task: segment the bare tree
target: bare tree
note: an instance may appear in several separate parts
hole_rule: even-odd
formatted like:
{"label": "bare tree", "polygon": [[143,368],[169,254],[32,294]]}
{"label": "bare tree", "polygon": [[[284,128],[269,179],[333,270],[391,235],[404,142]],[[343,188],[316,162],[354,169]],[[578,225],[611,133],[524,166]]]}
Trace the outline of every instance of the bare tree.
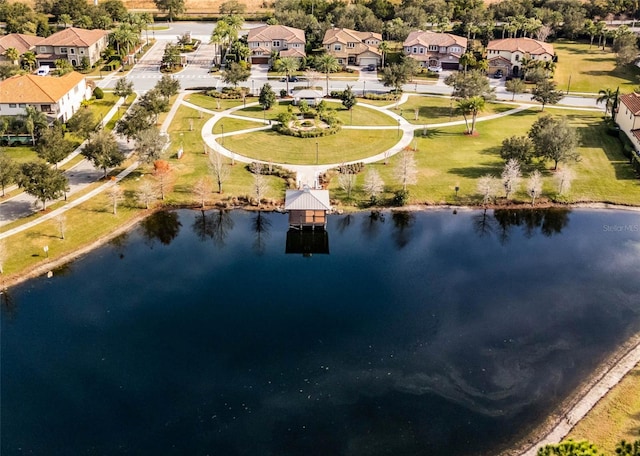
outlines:
{"label": "bare tree", "polygon": [[530,174],[527,185],[527,190],[532,199],[532,206],[535,205],[535,200],[541,195],[543,182],[541,173],[537,170]]}
{"label": "bare tree", "polygon": [[158,160],[154,162],[154,176],[156,180],[160,198],[164,201],[166,193],[169,192],[174,182],[173,177],[173,173],[169,164],[169,163],[164,160]]}
{"label": "bare tree", "polygon": [[224,183],[230,175],[230,170],[229,165],[225,163],[224,157],[218,151],[214,149],[208,155],[210,164],[209,164],[214,180],[218,187],[218,193],[223,193],[222,187]]}
{"label": "bare tree", "polygon": [[571,187],[572,182],[575,176],[573,170],[568,167],[564,167],[559,169],[556,173],[554,177],[557,187],[558,194],[563,195],[569,192]]}
{"label": "bare tree", "polygon": [[491,199],[495,198],[498,188],[499,184],[497,180],[494,176],[488,174],[483,176],[478,180],[477,187],[478,192],[482,195],[483,199],[483,204],[487,205]]}
{"label": "bare tree", "polygon": [[4,274],[4,268],[3,270],[4,265],[7,260],[8,256],[8,254],[5,243],[2,241],[0,241],[0,274]]}
{"label": "bare tree", "polygon": [[369,169],[365,175],[363,189],[369,197],[372,204],[375,204],[379,195],[381,194],[384,189],[384,183],[377,170],[373,169]]}
{"label": "bare tree", "polygon": [[154,183],[149,180],[144,180],[139,185],[136,193],[136,197],[138,201],[145,205],[145,208],[149,210],[150,202],[157,199],[158,192],[157,187]]}
{"label": "bare tree", "polygon": [[253,193],[256,198],[258,207],[260,207],[262,199],[268,190],[269,188],[269,184],[263,172],[263,164],[257,162],[253,162],[250,167],[253,174]]}
{"label": "bare tree", "polygon": [[117,213],[117,206],[119,202],[123,200],[124,196],[124,190],[116,183],[110,187],[106,190],[106,194],[112,206],[113,214],[116,215]]}
{"label": "bare tree", "polygon": [[311,87],[315,86],[317,82],[321,80],[322,76],[322,74],[314,70],[308,70],[304,72],[304,77],[306,78],[307,82],[307,87]]}
{"label": "bare tree", "polygon": [[412,185],[417,183],[417,170],[414,153],[410,148],[405,148],[399,155],[399,160],[394,170],[394,176],[402,186],[403,191],[407,191],[407,185]]}
{"label": "bare tree", "polygon": [[63,241],[65,239],[66,225],[67,220],[65,214],[61,214],[57,216],[54,218],[60,233],[60,237]]}
{"label": "bare tree", "polygon": [[355,186],[356,180],[356,175],[351,173],[346,169],[345,172],[338,174],[338,182],[341,189],[347,193],[347,199],[351,199],[351,194]]}
{"label": "bare tree", "polygon": [[194,183],[192,190],[195,196],[197,197],[201,204],[201,208],[204,208],[207,196],[212,192],[212,185],[210,180],[206,177],[203,177]]}
{"label": "bare tree", "polygon": [[514,159],[510,159],[506,164],[501,175],[502,179],[502,183],[505,190],[505,196],[508,200],[512,194],[516,192],[520,184],[521,176],[520,166],[518,161]]}

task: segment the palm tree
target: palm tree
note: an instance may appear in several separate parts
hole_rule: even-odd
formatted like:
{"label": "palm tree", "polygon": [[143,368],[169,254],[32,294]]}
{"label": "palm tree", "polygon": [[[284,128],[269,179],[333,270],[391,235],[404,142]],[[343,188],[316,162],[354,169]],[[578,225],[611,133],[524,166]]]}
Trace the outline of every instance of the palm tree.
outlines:
{"label": "palm tree", "polygon": [[222,48],[222,44],[225,43],[227,37],[229,33],[229,25],[224,21],[218,21],[215,28],[212,33],[210,40],[210,44],[215,44],[219,50],[220,59],[218,64],[222,64],[223,55]]}
{"label": "palm tree", "polygon": [[617,99],[617,91],[610,89],[603,89],[599,91],[599,96],[596,101],[597,104],[604,103],[605,105],[605,118],[608,113],[610,108],[613,112],[613,106]]}
{"label": "palm tree", "polygon": [[591,19],[587,19],[589,20],[586,20],[583,29],[584,33],[586,33],[590,38],[590,49],[591,49],[595,37],[598,33],[598,29],[595,23]]}
{"label": "palm tree", "polygon": [[67,25],[72,23],[72,19],[70,15],[68,14],[61,14],[58,19],[58,23],[62,25],[65,29],[69,26]]}
{"label": "palm tree", "polygon": [[149,42],[148,31],[148,26],[154,22],[153,16],[150,12],[145,12],[140,14],[141,20],[143,22],[145,31],[146,33],[146,40],[147,46]]}
{"label": "palm tree", "polygon": [[389,52],[390,48],[389,44],[385,41],[381,41],[378,46],[378,48],[381,53],[381,58],[382,58],[381,62],[381,66],[383,69],[385,65],[385,61],[386,53]]}
{"label": "palm tree", "polygon": [[32,141],[32,145],[35,146],[35,132],[42,128],[46,128],[47,124],[47,120],[45,114],[32,106],[27,106],[25,109],[25,126],[28,132],[31,136]]}
{"label": "palm tree", "polygon": [[285,77],[287,94],[289,94],[289,80],[291,75],[294,71],[298,70],[300,64],[298,59],[291,57],[283,57],[276,61],[276,71],[280,72],[285,74]]}
{"label": "palm tree", "polygon": [[327,96],[329,95],[329,73],[338,71],[341,67],[337,60],[333,55],[326,53],[319,56],[316,60],[316,65],[317,69],[325,74],[326,78],[326,82]]}
{"label": "palm tree", "polygon": [[19,51],[15,48],[11,47],[6,49],[4,54],[6,58],[10,60],[12,64],[17,65],[20,56]]}
{"label": "palm tree", "polygon": [[[479,96],[469,98],[460,100],[457,104],[457,108],[459,112],[463,115],[465,122],[467,130],[466,134],[470,135],[473,134],[478,113],[484,109],[485,103],[485,99]],[[469,126],[468,117],[470,114],[472,118],[471,126]]]}
{"label": "palm tree", "polygon": [[21,56],[23,66],[26,65],[29,69],[32,72],[37,62],[36,58],[36,54],[32,51],[27,51]]}

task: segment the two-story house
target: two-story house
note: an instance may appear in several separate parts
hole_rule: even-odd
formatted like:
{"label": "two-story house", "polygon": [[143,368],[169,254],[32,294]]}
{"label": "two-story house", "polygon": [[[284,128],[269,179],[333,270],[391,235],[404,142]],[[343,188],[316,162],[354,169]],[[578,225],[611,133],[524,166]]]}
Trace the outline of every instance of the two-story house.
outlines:
{"label": "two-story house", "polygon": [[619,98],[619,102],[615,119],[616,122],[620,128],[632,142],[637,154],[640,149],[640,93],[633,93],[622,95]]}
{"label": "two-story house", "polygon": [[287,57],[302,58],[306,56],[305,49],[306,41],[304,31],[296,28],[279,25],[267,25],[250,29],[247,38],[248,45],[251,51],[251,64],[264,64],[271,63],[271,58],[274,53],[278,53],[279,57]]}
{"label": "two-story house", "polygon": [[108,37],[111,32],[106,30],[88,30],[72,27],[59,31],[37,43],[36,48],[36,57],[39,65],[49,65],[51,68],[55,66],[54,62],[58,59],[67,59],[74,67],[80,65],[83,57],[87,57],[90,65],[94,65],[100,58],[101,53],[108,46]]}
{"label": "two-story house", "polygon": [[489,67],[488,74],[494,74],[500,69],[504,75],[520,76],[522,72],[523,61],[532,60],[553,61],[554,55],[554,50],[553,45],[530,38],[509,38],[490,41],[486,49]]}
{"label": "two-story house", "polygon": [[433,69],[458,70],[460,66],[459,61],[461,56],[466,52],[468,39],[452,34],[417,30],[411,32],[403,43],[403,48],[404,54],[418,61],[424,67],[428,67]]}
{"label": "two-story house", "polygon": [[65,122],[80,108],[82,101],[90,98],[92,94],[92,88],[88,86],[84,75],[77,72],[72,72],[60,77],[48,76],[40,76],[28,74],[14,76],[0,82],[0,115],[7,116],[24,115],[26,106],[33,106],[47,115],[51,120],[58,119]]}
{"label": "two-story house", "polygon": [[372,32],[362,32],[344,28],[331,28],[326,31],[324,37],[322,44],[326,52],[334,56],[341,65],[349,65],[366,66],[371,65],[380,66],[382,53],[377,49],[382,39],[381,34]]}
{"label": "two-story house", "polygon": [[21,55],[28,51],[33,50],[36,45],[44,39],[38,36],[29,35],[14,33],[3,36],[0,37],[0,63],[11,63],[5,55],[6,49],[15,48],[18,52]]}

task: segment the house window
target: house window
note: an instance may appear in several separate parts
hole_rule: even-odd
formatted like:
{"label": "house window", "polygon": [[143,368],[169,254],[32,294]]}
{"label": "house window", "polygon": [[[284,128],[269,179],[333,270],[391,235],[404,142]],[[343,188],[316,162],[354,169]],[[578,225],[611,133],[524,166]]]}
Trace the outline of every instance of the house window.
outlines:
{"label": "house window", "polygon": [[80,49],[79,52],[80,54],[84,54],[84,50],[82,49]]}
{"label": "house window", "polygon": [[430,50],[428,51],[438,51],[439,47],[436,45],[429,45],[428,49]]}
{"label": "house window", "polygon": [[422,47],[419,48],[419,53],[422,54],[424,54],[424,48]]}
{"label": "house window", "polygon": [[69,48],[69,53],[71,54],[75,54],[75,49],[71,48],[70,50]]}
{"label": "house window", "polygon": [[417,54],[418,50],[417,52],[417,47],[413,47],[412,49],[412,53],[415,54]]}
{"label": "house window", "polygon": [[40,46],[39,48],[41,53],[43,53],[47,51],[47,50],[46,46]]}
{"label": "house window", "polygon": [[281,44],[280,40],[273,40],[272,43],[272,47],[280,47],[281,45]]}
{"label": "house window", "polygon": [[339,44],[335,44],[334,46],[334,50],[336,51],[340,51],[342,50],[342,46]]}
{"label": "house window", "polygon": [[451,50],[451,52],[461,52],[461,48],[459,47],[452,47]]}
{"label": "house window", "polygon": [[355,44],[357,44],[353,42],[349,42],[347,46],[349,48],[355,48]]}
{"label": "house window", "polygon": [[520,56],[516,54],[515,57],[515,61],[519,61],[520,60]]}
{"label": "house window", "polygon": [[11,108],[15,108],[18,106],[14,103],[10,103],[9,106]]}
{"label": "house window", "polygon": [[52,112],[51,107],[51,105],[41,105],[41,111],[44,112],[48,113]]}
{"label": "house window", "polygon": [[19,106],[21,108],[26,108],[26,104],[24,103],[20,103]]}
{"label": "house window", "polygon": [[60,53],[63,54],[67,54],[67,48],[65,47],[61,47],[60,49]]}

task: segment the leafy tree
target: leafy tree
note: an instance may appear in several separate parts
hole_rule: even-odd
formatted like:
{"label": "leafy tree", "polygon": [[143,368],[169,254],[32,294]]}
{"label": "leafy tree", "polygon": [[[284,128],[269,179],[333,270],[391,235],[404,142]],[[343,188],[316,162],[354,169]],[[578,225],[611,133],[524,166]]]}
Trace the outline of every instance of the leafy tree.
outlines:
{"label": "leafy tree", "polygon": [[363,187],[365,194],[369,196],[371,204],[374,205],[378,202],[378,196],[383,192],[384,188],[384,182],[380,176],[377,170],[373,169],[369,169],[365,175]]}
{"label": "leafy tree", "polygon": [[13,65],[18,65],[19,60],[20,58],[20,54],[18,50],[16,48],[10,47],[5,50],[4,55]]}
{"label": "leafy tree", "polygon": [[164,201],[166,193],[170,191],[173,185],[174,179],[173,173],[171,168],[168,162],[164,160],[156,160],[154,163],[154,171],[153,175],[156,180],[160,197]]}
{"label": "leafy tree", "polygon": [[237,0],[226,0],[220,5],[219,10],[220,15],[243,15],[246,10],[246,4],[241,3]]}
{"label": "leafy tree", "polygon": [[115,137],[112,132],[105,130],[99,130],[91,135],[80,153],[91,161],[96,168],[102,169],[106,179],[108,169],[120,165],[125,159],[125,155],[119,148]]}
{"label": "leafy tree", "polygon": [[576,149],[578,141],[576,133],[574,129],[570,127],[566,118],[556,118],[546,115],[539,118],[532,126],[528,135],[534,143],[536,156],[554,161],[554,171],[560,162],[565,162],[578,161],[580,156]]}
{"label": "leafy tree", "polygon": [[233,84],[234,87],[237,87],[238,83],[246,81],[250,77],[251,73],[250,69],[248,69],[245,62],[232,62],[226,70],[222,71],[222,78],[223,82]]}
{"label": "leafy tree", "polygon": [[176,16],[185,12],[186,10],[185,4],[185,0],[154,0],[154,3],[159,10],[167,13],[168,19],[171,23]]}
{"label": "leafy tree", "polygon": [[402,61],[403,62],[391,64],[383,69],[381,78],[384,85],[394,87],[396,93],[400,92],[403,85],[409,82],[417,72],[418,68],[417,67],[418,63],[413,59],[407,58]]}
{"label": "leafy tree", "polygon": [[466,73],[458,72],[452,74],[446,77],[444,83],[453,87],[453,91],[452,96],[459,98],[469,98],[477,96],[483,97],[486,100],[495,98],[495,89],[491,87],[488,79],[483,73],[477,70],[471,70]]}
{"label": "leafy tree", "polygon": [[551,444],[539,449],[536,456],[603,456],[596,446],[590,442],[586,441],[574,441],[570,439],[557,444]]}
{"label": "leafy tree", "polygon": [[325,74],[326,80],[326,91],[327,97],[329,94],[329,74],[333,72],[337,72],[341,67],[337,60],[334,56],[330,54],[325,53],[317,57],[315,61],[316,69],[321,72]]}
{"label": "leafy tree", "polygon": [[153,113],[149,112],[145,107],[139,104],[135,104],[129,109],[124,117],[117,122],[115,130],[117,134],[124,136],[129,140],[135,138],[138,133],[149,128],[154,124]]}
{"label": "leafy tree", "polygon": [[417,180],[417,170],[414,153],[410,148],[404,148],[399,155],[399,159],[393,173],[395,178],[400,182],[403,191],[407,192],[407,186],[416,184]]}
{"label": "leafy tree", "polygon": [[125,18],[127,14],[127,10],[125,6],[121,0],[105,0],[101,2],[101,6],[108,14],[112,20],[117,21],[121,21]]}
{"label": "leafy tree", "polygon": [[615,454],[621,456],[640,456],[640,439],[633,442],[627,442],[623,440],[616,445]]}
{"label": "leafy tree", "polygon": [[146,209],[149,209],[150,202],[156,199],[158,194],[157,187],[154,183],[147,179],[142,181],[138,187],[136,194],[136,199],[140,202],[144,204]]}
{"label": "leafy tree", "polygon": [[62,171],[49,167],[46,163],[40,162],[29,162],[21,165],[17,180],[19,186],[27,193],[33,196],[42,202],[44,211],[45,210],[47,201],[56,199],[62,196],[68,190],[68,180]]}
{"label": "leafy tree", "polygon": [[51,164],[56,164],[68,156],[73,151],[74,147],[72,142],[64,138],[63,132],[58,128],[51,128],[43,131],[35,148],[35,150],[39,157]]}
{"label": "leafy tree", "polygon": [[17,74],[23,73],[22,72],[19,66],[11,64],[3,64],[1,65],[0,66],[0,80],[4,80]]}
{"label": "leafy tree", "polygon": [[167,139],[166,135],[162,135],[159,129],[155,126],[151,126],[151,127],[141,131],[136,136],[136,150],[140,158],[143,163],[151,163],[159,159],[163,149],[167,143]]}
{"label": "leafy tree", "polygon": [[21,57],[21,63],[23,68],[27,67],[26,68],[30,71],[33,71],[37,62],[36,58],[36,54],[32,51],[26,51]]}
{"label": "leafy tree", "polygon": [[556,83],[552,81],[545,79],[537,84],[533,90],[532,88],[532,100],[540,102],[542,105],[542,111],[544,111],[545,106],[548,104],[557,104],[563,97],[563,92],[556,89]]}
{"label": "leafy tree", "polygon": [[18,174],[18,168],[17,164],[13,161],[9,155],[1,151],[0,152],[0,186],[2,189],[2,196],[5,197],[5,187],[15,182]]}
{"label": "leafy tree", "polygon": [[114,94],[119,97],[126,98],[133,94],[133,82],[126,79],[126,77],[123,77],[118,80],[114,89]]}
{"label": "leafy tree", "polygon": [[40,136],[42,132],[47,128],[48,124],[46,116],[44,113],[33,106],[26,106],[25,111],[25,125],[28,131],[31,136],[33,146],[36,142],[36,136]]}
{"label": "leafy tree", "polygon": [[526,84],[519,78],[513,78],[505,83],[506,90],[512,93],[512,102],[515,98],[515,95],[521,93],[525,92]]}
{"label": "leafy tree", "polygon": [[520,164],[530,163],[535,153],[535,147],[530,137],[526,136],[512,136],[503,140],[500,152],[501,157],[506,161],[513,159],[517,160]]}
{"label": "leafy tree", "polygon": [[510,159],[506,163],[501,176],[503,186],[505,191],[505,195],[506,199],[510,198],[512,194],[516,192],[520,184],[521,176],[520,166],[518,161],[514,159]]}
{"label": "leafy tree", "polygon": [[223,194],[223,184],[226,182],[230,175],[231,171],[228,164],[225,161],[223,156],[217,150],[212,150],[209,154],[209,166],[213,176],[216,184],[218,188],[218,193]]}
{"label": "leafy tree", "polygon": [[342,93],[341,97],[342,103],[345,108],[349,110],[351,117],[351,124],[352,120],[353,113],[352,108],[357,104],[357,100],[355,95],[352,90],[351,86],[347,85],[347,87]]}
{"label": "leafy tree", "polygon": [[73,67],[72,65],[68,60],[64,59],[56,59],[54,63],[57,73],[60,76],[67,74],[73,71]]}
{"label": "leafy tree", "polygon": [[168,98],[175,95],[179,92],[180,88],[180,82],[169,75],[163,75],[159,81],[156,84],[154,88],[161,94],[165,97]]}
{"label": "leafy tree", "polygon": [[169,100],[155,87],[141,96],[138,105],[145,110],[148,114],[153,116],[154,123],[157,123],[158,119],[158,115],[162,112],[167,112],[169,109]]}
{"label": "leafy tree", "polygon": [[262,87],[260,91],[259,98],[259,103],[263,108],[265,110],[271,109],[271,107],[275,104],[276,100],[276,95],[269,83],[265,83]]}
{"label": "leafy tree", "polygon": [[275,61],[275,67],[276,71],[280,72],[285,74],[285,78],[287,94],[289,94],[289,80],[293,72],[297,71],[300,65],[300,63],[298,59],[291,57],[283,57]]}
{"label": "leafy tree", "polygon": [[[457,109],[461,112],[464,118],[467,129],[466,133],[470,135],[473,134],[478,113],[481,112],[485,105],[485,99],[479,96],[475,96],[468,99],[459,100]],[[470,127],[467,119],[467,115],[472,115],[472,122]]]}
{"label": "leafy tree", "polygon": [[93,112],[88,109],[79,109],[67,122],[67,129],[76,134],[86,140],[95,129],[96,123]]}
{"label": "leafy tree", "polygon": [[167,43],[164,50],[163,56],[161,62],[161,66],[167,68],[173,69],[180,66],[182,61],[181,59],[180,50],[179,46],[171,43]]}
{"label": "leafy tree", "polygon": [[610,109],[613,112],[614,103],[616,103],[618,98],[619,90],[615,90],[606,88],[608,89],[601,89],[599,92],[599,96],[596,101],[597,104],[604,103],[605,105],[605,118]]}

